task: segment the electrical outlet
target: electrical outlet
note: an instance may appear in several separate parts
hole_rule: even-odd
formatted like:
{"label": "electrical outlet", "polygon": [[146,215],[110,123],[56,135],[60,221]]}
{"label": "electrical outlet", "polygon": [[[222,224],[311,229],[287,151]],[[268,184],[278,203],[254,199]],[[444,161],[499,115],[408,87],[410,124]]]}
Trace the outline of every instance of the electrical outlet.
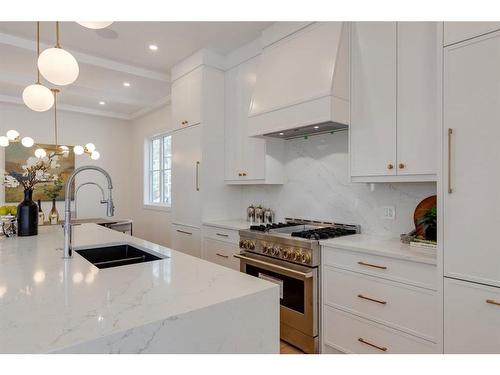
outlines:
{"label": "electrical outlet", "polygon": [[384,219],[391,220],[395,220],[396,212],[395,207],[393,206],[385,206],[383,207],[382,208],[382,216]]}

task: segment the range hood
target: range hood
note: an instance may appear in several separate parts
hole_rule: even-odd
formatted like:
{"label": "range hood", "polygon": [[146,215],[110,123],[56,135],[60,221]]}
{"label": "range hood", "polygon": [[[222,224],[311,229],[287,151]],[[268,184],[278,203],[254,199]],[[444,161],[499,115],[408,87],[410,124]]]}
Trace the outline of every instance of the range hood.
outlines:
{"label": "range hood", "polygon": [[347,129],[349,121],[349,32],[348,25],[341,22],[325,22],[323,23],[314,23],[264,48],[261,57],[248,117],[248,135],[255,137],[272,137],[286,139],[296,138],[319,133],[328,133]]}

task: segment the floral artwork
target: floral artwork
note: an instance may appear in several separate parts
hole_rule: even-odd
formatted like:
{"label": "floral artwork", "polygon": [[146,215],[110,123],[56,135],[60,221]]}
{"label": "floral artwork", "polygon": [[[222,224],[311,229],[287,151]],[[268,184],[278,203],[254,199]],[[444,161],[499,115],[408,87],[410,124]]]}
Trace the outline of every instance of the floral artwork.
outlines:
{"label": "floral artwork", "polygon": [[[52,194],[50,198],[47,194],[54,187],[54,183],[65,185],[68,178],[74,170],[75,166],[75,159],[73,153],[66,153],[64,156],[60,155],[55,155],[56,151],[56,145],[38,145],[47,151],[47,156],[43,158],[38,158],[33,155],[33,149],[24,147],[19,143],[14,143],[5,148],[5,176],[4,180],[5,190],[5,202],[13,202],[17,203],[22,201],[24,197],[24,189],[29,188],[33,188],[33,200],[51,201]],[[56,200],[64,200],[64,189],[59,189]]]}

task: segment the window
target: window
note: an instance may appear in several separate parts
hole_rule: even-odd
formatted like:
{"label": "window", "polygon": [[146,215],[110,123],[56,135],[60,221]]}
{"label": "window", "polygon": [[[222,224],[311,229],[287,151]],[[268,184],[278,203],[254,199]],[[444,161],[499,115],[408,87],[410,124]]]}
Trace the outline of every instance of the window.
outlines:
{"label": "window", "polygon": [[171,177],[172,155],[172,137],[169,135],[161,135],[148,139],[148,151],[147,184],[148,189],[145,189],[145,200],[146,204],[162,206],[171,206]]}

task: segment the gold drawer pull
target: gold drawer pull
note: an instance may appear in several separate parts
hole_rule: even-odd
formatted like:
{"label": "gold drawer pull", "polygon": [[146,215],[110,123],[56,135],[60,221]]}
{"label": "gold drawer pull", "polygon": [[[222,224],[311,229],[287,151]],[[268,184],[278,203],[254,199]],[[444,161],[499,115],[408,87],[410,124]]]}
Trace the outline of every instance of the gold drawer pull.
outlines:
{"label": "gold drawer pull", "polygon": [[494,301],[496,300],[488,299],[487,298],[486,303],[495,305],[500,306],[500,302]]}
{"label": "gold drawer pull", "polygon": [[216,233],[217,236],[224,237],[229,237],[229,235],[228,234]]}
{"label": "gold drawer pull", "polygon": [[452,139],[453,129],[449,128],[448,131],[448,172],[447,170],[448,176],[448,194],[454,193],[453,192],[453,190],[451,181],[452,175],[451,177],[452,151],[451,152],[452,144]]}
{"label": "gold drawer pull", "polygon": [[188,235],[192,235],[193,233],[181,230],[177,230],[178,233],[180,233]]}
{"label": "gold drawer pull", "polygon": [[358,294],[357,297],[363,299],[367,300],[381,304],[385,305],[386,304],[388,303],[385,301],[379,300],[372,298],[361,295],[363,294]]}
{"label": "gold drawer pull", "polygon": [[229,258],[229,256],[218,253],[215,254],[218,256],[223,258],[227,258],[225,259]]}
{"label": "gold drawer pull", "polygon": [[387,167],[387,169],[392,170],[394,168],[393,164],[388,164]]}
{"label": "gold drawer pull", "polygon": [[375,268],[382,269],[386,270],[388,268],[385,266],[381,266],[368,263],[367,263],[360,261],[359,260],[358,264],[361,265]]}
{"label": "gold drawer pull", "polygon": [[362,338],[358,338],[358,341],[366,345],[370,346],[379,350],[385,352],[388,350],[386,347],[382,347],[371,343],[367,341]]}

